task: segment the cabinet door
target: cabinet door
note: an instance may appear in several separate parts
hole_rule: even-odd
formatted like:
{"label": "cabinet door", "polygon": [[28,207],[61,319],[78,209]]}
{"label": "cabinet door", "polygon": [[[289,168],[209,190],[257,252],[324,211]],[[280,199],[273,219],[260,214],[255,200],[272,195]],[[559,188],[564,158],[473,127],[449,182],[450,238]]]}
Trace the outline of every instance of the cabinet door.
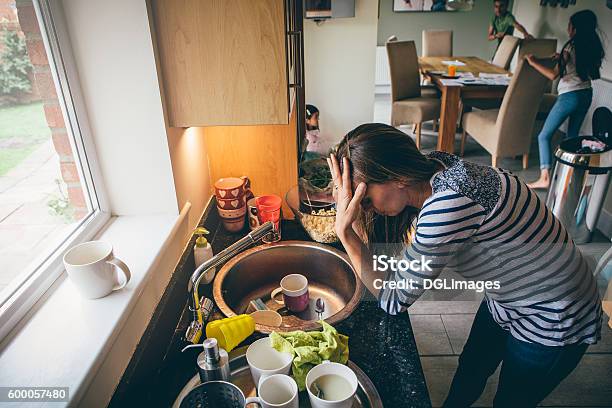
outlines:
{"label": "cabinet door", "polygon": [[153,20],[167,112],[171,126],[251,125],[256,124],[288,124],[288,117],[285,9],[283,0],[152,0]]}

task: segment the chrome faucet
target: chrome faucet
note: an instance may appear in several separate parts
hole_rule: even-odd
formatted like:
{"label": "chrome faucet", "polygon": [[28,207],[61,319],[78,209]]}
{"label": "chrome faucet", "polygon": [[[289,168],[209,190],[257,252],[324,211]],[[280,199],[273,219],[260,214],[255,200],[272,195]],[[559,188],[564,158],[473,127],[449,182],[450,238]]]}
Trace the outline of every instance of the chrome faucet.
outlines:
{"label": "chrome faucet", "polygon": [[[192,294],[193,308],[190,308],[194,314],[194,318],[187,330],[185,337],[187,340],[195,344],[199,342],[205,322],[202,312],[203,306],[198,290],[201,280],[210,269],[214,268],[227,261],[238,253],[249,247],[250,245],[255,244],[266,235],[275,230],[274,225],[270,220],[252,231],[244,237],[211,258],[195,269],[188,283],[188,292]],[[212,303],[209,299],[210,309],[212,309]]]}
{"label": "chrome faucet", "polygon": [[270,220],[252,231],[244,237],[206,261],[193,272],[188,284],[188,291],[191,292],[193,290],[197,291],[199,284],[205,273],[209,270],[225,262],[238,253],[261,240],[264,236],[274,230],[274,225]]}

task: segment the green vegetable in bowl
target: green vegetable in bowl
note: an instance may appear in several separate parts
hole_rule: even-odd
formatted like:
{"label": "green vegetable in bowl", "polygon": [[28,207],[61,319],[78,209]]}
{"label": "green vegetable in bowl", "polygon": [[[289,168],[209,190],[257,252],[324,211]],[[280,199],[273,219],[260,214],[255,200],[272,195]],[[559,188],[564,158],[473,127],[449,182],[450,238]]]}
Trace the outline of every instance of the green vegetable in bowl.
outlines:
{"label": "green vegetable in bowl", "polygon": [[332,180],[331,173],[324,157],[322,157],[306,161],[303,161],[300,165],[300,179],[305,180],[307,184],[313,187],[313,191],[323,191],[328,189]]}

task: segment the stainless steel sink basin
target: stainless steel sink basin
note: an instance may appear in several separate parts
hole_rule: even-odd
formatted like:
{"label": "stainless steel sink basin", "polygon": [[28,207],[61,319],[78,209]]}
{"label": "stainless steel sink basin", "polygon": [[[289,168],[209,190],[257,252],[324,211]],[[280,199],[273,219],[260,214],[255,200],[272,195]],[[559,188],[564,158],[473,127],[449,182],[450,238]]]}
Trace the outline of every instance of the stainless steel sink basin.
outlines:
{"label": "stainless steel sink basin", "polygon": [[[270,309],[279,311],[283,318],[281,328],[257,324],[255,329],[266,334],[272,331],[311,330],[319,327],[317,321],[321,318],[331,324],[341,321],[350,315],[362,297],[364,288],[349,261],[347,255],[326,245],[301,241],[286,241],[273,244],[261,245],[245,251],[228,261],[218,272],[213,285],[213,295],[216,303],[224,315],[228,317],[246,312],[249,301],[260,297]],[[281,279],[287,274],[299,273],[307,277],[309,284],[310,306],[303,312],[295,315],[269,297],[272,290],[278,287]],[[324,302],[324,311],[320,313],[321,308],[314,307],[317,300]]]}

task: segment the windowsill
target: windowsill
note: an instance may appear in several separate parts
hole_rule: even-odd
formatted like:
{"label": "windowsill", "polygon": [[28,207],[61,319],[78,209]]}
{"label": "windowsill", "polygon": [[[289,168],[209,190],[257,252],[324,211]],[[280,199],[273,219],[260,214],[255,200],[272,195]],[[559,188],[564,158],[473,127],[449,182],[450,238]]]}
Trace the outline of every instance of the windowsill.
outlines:
{"label": "windowsill", "polygon": [[[112,293],[105,298],[90,300],[82,298],[65,274],[60,277],[11,334],[12,338],[0,353],[0,387],[46,386],[69,387],[70,405],[78,405],[111,349],[123,329],[131,330],[126,323],[150,279],[154,277],[159,258],[166,248],[182,215],[165,215],[112,217],[97,238],[111,242],[114,247],[114,254],[129,265],[132,277],[126,288]],[[132,351],[128,345],[121,353],[131,355]],[[141,317],[148,322],[151,315]],[[58,406],[56,402],[49,406]]]}

